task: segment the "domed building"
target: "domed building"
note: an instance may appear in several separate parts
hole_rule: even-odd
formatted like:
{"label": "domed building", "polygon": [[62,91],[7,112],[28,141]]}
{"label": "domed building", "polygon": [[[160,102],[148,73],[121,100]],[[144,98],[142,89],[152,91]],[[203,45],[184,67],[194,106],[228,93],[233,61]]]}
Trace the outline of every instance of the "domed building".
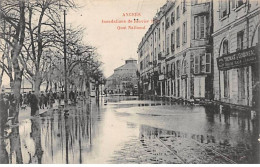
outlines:
{"label": "domed building", "polygon": [[114,68],[114,72],[109,78],[108,76],[107,81],[105,87],[108,93],[117,94],[123,94],[136,93],[137,89],[138,80],[137,73],[138,68],[137,64],[137,60],[136,60],[132,58],[125,60],[125,64],[115,69]]}

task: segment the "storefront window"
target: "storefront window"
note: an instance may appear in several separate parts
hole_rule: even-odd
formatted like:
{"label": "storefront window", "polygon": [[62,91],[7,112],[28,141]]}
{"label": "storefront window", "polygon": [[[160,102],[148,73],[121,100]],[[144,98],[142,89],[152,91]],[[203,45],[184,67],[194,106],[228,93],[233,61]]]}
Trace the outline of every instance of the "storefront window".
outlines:
{"label": "storefront window", "polygon": [[243,99],[245,96],[245,68],[239,68],[238,71],[238,88],[239,92],[238,90],[239,95],[239,99]]}
{"label": "storefront window", "polygon": [[224,97],[228,97],[229,95],[229,75],[228,71],[223,71],[224,85]]}
{"label": "storefront window", "polygon": [[[229,97],[229,72],[225,70],[226,71],[223,71],[224,88],[224,97]],[[228,42],[226,39],[223,43],[223,55],[224,55],[228,54],[229,50],[228,52]]]}

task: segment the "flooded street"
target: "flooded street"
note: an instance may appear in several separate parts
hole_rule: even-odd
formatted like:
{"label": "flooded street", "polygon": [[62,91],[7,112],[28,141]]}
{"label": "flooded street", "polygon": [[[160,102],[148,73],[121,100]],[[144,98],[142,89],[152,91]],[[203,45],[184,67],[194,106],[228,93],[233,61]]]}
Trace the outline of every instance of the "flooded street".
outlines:
{"label": "flooded street", "polygon": [[93,98],[90,103],[81,101],[75,106],[70,106],[69,116],[65,116],[62,110],[52,110],[42,113],[40,116],[22,120],[19,125],[9,127],[6,131],[5,137],[1,137],[0,159],[2,163],[41,163],[45,164],[58,163],[69,163],[73,164],[82,163],[180,163],[259,163],[259,149],[260,145],[258,141],[259,129],[259,123],[258,119],[251,117],[250,112],[231,111],[220,108],[185,105],[159,101],[138,100],[138,97],[123,97],[115,96],[113,97],[102,97],[99,103]]}

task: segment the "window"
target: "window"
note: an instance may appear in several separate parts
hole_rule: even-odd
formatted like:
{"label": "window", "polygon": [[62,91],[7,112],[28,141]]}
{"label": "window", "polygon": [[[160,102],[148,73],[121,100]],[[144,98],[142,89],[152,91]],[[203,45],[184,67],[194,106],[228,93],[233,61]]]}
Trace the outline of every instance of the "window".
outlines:
{"label": "window", "polygon": [[176,32],[177,38],[176,36],[177,47],[180,47],[180,32],[179,28],[177,28]]}
{"label": "window", "polygon": [[229,0],[220,0],[219,3],[219,17],[222,18],[228,15],[229,13]]}
{"label": "window", "polygon": [[166,44],[167,50],[166,51],[168,55],[169,53],[169,35],[167,35]]}
{"label": "window", "polygon": [[206,63],[205,61],[206,67],[206,71],[204,72],[209,73],[211,73],[211,53],[207,53],[205,54],[206,58]]}
{"label": "window", "polygon": [[223,55],[225,55],[229,53],[229,52],[228,49],[229,51],[228,46],[228,41],[226,39],[223,43]]}
{"label": "window", "polygon": [[177,8],[177,19],[179,19],[180,15],[179,6]]}
{"label": "window", "polygon": [[163,54],[165,50],[165,41],[163,41]]}
{"label": "window", "polygon": [[187,22],[184,22],[183,25],[183,43],[186,43],[187,41]]}
{"label": "window", "polygon": [[171,26],[175,21],[175,19],[174,16],[175,18],[174,14],[175,16],[174,10],[171,14]]}
{"label": "window", "polygon": [[177,73],[176,74],[178,79],[180,76],[180,60],[178,60],[177,63]]}
{"label": "window", "polygon": [[157,56],[156,47],[155,50],[155,60],[157,60]]}
{"label": "window", "polygon": [[205,16],[201,16],[203,17],[200,17],[200,38],[205,38],[205,21],[206,17]]}
{"label": "window", "polygon": [[164,22],[162,22],[162,32],[164,32]]}
{"label": "window", "polygon": [[236,6],[237,8],[243,5],[244,4],[243,0],[237,0],[237,5]]}
{"label": "window", "polygon": [[167,77],[170,71],[169,68],[169,64],[167,64],[166,67],[166,73]]}
{"label": "window", "polygon": [[167,17],[166,20],[166,29],[168,29],[170,25],[169,21],[169,17]]}
{"label": "window", "polygon": [[171,69],[172,73],[172,78],[175,79],[175,63],[172,63],[172,71]]}
{"label": "window", "polygon": [[238,71],[238,85],[239,99],[241,99],[245,98],[245,68],[241,67],[243,68],[239,68]]}
{"label": "window", "polygon": [[174,52],[175,48],[175,32],[174,30],[171,34],[171,51]]}
{"label": "window", "polygon": [[187,74],[187,62],[188,61],[184,60],[183,67],[183,74]]}
{"label": "window", "polygon": [[196,55],[195,58],[194,65],[195,69],[194,70],[194,74],[199,74],[200,72],[200,55]]}
{"label": "window", "polygon": [[229,75],[228,71],[224,70],[226,71],[223,71],[224,86],[224,97],[228,97],[229,95]]}
{"label": "window", "polygon": [[211,53],[206,53],[201,55],[201,59],[200,64],[201,62],[200,71],[203,73],[210,73],[211,71]]}
{"label": "window", "polygon": [[242,50],[243,48],[243,41],[244,31],[241,31],[237,33],[237,50]]}
{"label": "window", "polygon": [[146,67],[149,67],[149,62],[150,56],[148,54],[146,57]]}
{"label": "window", "polygon": [[143,62],[141,60],[140,65],[140,70],[143,70]]}
{"label": "window", "polygon": [[195,39],[206,38],[208,34],[207,30],[208,28],[207,24],[208,16],[204,16],[206,15],[202,16],[197,16],[194,18],[195,24],[194,29],[195,27],[194,33]]}
{"label": "window", "polygon": [[183,0],[183,13],[185,13],[186,9],[186,0]]}
{"label": "window", "polygon": [[157,39],[156,33],[155,31],[155,39],[154,37],[156,43],[156,37]]}
{"label": "window", "polygon": [[158,30],[158,38],[160,41],[160,27]]}
{"label": "window", "polygon": [[231,4],[232,2],[232,9],[236,8],[236,0],[232,0]]}

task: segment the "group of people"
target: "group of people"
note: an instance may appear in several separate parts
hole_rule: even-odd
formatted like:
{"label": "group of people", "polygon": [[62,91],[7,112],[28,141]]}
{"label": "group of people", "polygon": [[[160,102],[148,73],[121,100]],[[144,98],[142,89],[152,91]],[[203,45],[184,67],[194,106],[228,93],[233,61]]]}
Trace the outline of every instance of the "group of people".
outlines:
{"label": "group of people", "polygon": [[13,117],[15,113],[15,99],[13,94],[0,94],[0,124],[1,134],[3,134],[4,129],[5,125],[8,120],[8,117]]}

